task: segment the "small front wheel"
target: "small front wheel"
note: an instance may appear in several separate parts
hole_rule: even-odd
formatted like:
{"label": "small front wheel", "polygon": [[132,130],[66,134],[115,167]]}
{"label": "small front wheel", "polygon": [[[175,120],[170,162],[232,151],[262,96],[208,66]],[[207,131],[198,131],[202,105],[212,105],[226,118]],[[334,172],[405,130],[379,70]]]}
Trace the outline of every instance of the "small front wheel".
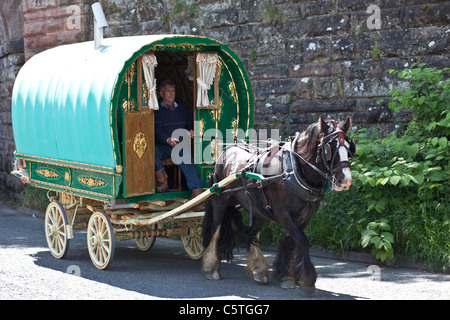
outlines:
{"label": "small front wheel", "polygon": [[201,259],[203,254],[204,250],[202,243],[201,231],[202,229],[201,224],[197,226],[191,227],[188,228],[188,234],[181,236],[182,243],[186,253],[191,259],[196,260]]}
{"label": "small front wheel", "polygon": [[99,211],[92,214],[88,222],[87,235],[87,244],[90,257],[94,265],[99,269],[106,269],[110,264],[113,258],[115,249],[114,236],[114,231],[111,223],[107,215],[103,212]]}
{"label": "small front wheel", "polygon": [[[142,236],[142,233],[141,236],[137,238],[134,238],[134,240],[138,249],[142,251],[146,251],[150,250],[153,246],[155,242],[156,238],[155,236]],[[142,230],[139,230],[143,233],[147,232],[148,229],[146,227],[142,227]]]}

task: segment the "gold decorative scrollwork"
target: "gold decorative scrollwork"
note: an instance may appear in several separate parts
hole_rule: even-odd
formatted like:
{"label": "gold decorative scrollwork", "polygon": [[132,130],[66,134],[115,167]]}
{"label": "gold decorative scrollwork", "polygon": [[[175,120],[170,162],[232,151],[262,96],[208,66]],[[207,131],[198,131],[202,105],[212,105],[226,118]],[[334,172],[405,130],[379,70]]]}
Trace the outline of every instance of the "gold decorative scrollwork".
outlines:
{"label": "gold decorative scrollwork", "polygon": [[204,133],[204,130],[205,124],[203,120],[201,120],[199,121],[200,127],[200,129],[199,136],[202,137]]}
{"label": "gold decorative scrollwork", "polygon": [[229,87],[231,94],[235,103],[239,102],[238,101],[237,93],[235,85],[233,81],[231,83],[230,81]]}
{"label": "gold decorative scrollwork", "polygon": [[214,139],[211,139],[211,154],[213,157],[215,161],[216,159],[217,147],[217,143],[216,139],[212,138]]}
{"label": "gold decorative scrollwork", "polygon": [[132,144],[133,152],[137,157],[140,161],[144,155],[147,151],[148,149],[148,145],[147,138],[144,132],[142,131],[137,131],[134,137]]}
{"label": "gold decorative scrollwork", "polygon": [[102,186],[106,184],[103,180],[99,179],[95,179],[90,177],[78,177],[78,181],[90,187],[93,187]]}
{"label": "gold decorative scrollwork", "polygon": [[122,107],[124,111],[130,111],[135,110],[136,106],[136,102],[132,100],[126,101],[125,99],[122,104]]}
{"label": "gold decorative scrollwork", "polygon": [[125,82],[129,85],[133,82],[135,73],[135,65],[136,67],[135,60],[127,71],[125,75]]}
{"label": "gold decorative scrollwork", "polygon": [[233,133],[233,138],[236,139],[238,127],[238,123],[237,119],[234,119],[232,123]]}
{"label": "gold decorative scrollwork", "polygon": [[159,44],[155,45],[149,50],[152,51],[160,51],[168,49],[179,49],[187,51],[199,51],[202,49],[198,46],[195,46],[191,44],[187,43],[183,43],[178,45],[172,44],[163,45]]}
{"label": "gold decorative scrollwork", "polygon": [[65,184],[66,186],[70,186],[71,184],[71,170],[70,168],[66,168],[65,171]]}
{"label": "gold decorative scrollwork", "polygon": [[57,172],[47,169],[39,169],[35,171],[38,173],[38,174],[48,178],[55,178],[59,177],[59,174]]}
{"label": "gold decorative scrollwork", "polygon": [[147,105],[148,107],[149,92],[148,88],[145,82],[142,85],[142,95],[146,106]]}
{"label": "gold decorative scrollwork", "polygon": [[219,98],[217,104],[215,104],[214,98],[213,101],[212,99],[210,104],[212,105],[216,105],[218,107],[216,108],[211,110],[211,111],[214,121],[218,122],[220,119],[220,118],[222,111],[222,107],[223,103],[222,99]]}

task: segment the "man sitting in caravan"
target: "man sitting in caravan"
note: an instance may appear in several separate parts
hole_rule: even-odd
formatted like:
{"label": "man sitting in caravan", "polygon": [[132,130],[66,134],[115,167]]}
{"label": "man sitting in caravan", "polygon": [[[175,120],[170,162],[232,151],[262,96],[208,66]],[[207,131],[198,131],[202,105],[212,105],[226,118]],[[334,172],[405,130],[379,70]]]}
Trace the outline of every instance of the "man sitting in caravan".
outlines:
{"label": "man sitting in caravan", "polygon": [[[183,104],[180,104],[175,101],[176,90],[175,83],[170,80],[165,80],[160,87],[160,95],[161,99],[159,105],[159,110],[155,110],[155,138],[156,142],[155,149],[155,166],[156,178],[158,183],[157,192],[164,192],[168,191],[168,184],[167,175],[164,169],[162,161],[163,159],[171,157],[173,148],[180,142],[178,138],[172,135],[176,129],[185,129],[189,131],[189,135],[192,139],[194,135],[193,126],[193,119],[188,110]],[[186,178],[189,190],[192,190],[192,197],[199,195],[202,191],[202,181],[194,162],[192,154],[189,161],[179,163],[175,162],[180,167]],[[180,157],[183,158],[181,153],[183,149],[180,152]]]}

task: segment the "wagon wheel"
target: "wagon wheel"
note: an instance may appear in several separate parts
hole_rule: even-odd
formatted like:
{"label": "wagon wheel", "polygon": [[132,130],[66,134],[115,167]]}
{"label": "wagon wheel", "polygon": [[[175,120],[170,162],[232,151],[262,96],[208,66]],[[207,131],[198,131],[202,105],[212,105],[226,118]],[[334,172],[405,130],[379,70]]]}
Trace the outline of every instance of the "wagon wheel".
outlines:
{"label": "wagon wheel", "polygon": [[56,201],[52,201],[48,206],[45,215],[45,234],[48,246],[52,255],[56,258],[61,259],[65,256],[69,247],[69,242],[66,225],[68,225],[68,221],[66,213],[62,205]]}
{"label": "wagon wheel", "polygon": [[[134,238],[134,240],[138,249],[142,251],[147,251],[152,248],[155,242],[156,238],[155,236],[147,236],[149,237],[144,237]],[[143,227],[142,230],[144,232],[148,230],[147,228]]]}
{"label": "wagon wheel", "polygon": [[106,269],[110,264],[114,255],[115,244],[114,241],[114,231],[111,223],[108,217],[104,212],[98,211],[91,215],[88,223],[87,234],[87,244],[90,257],[94,265],[99,269]]}
{"label": "wagon wheel", "polygon": [[198,260],[202,257],[204,250],[201,239],[201,233],[202,229],[201,224],[193,227],[189,227],[187,235],[182,235],[181,237],[182,243],[186,253],[190,258],[194,260]]}

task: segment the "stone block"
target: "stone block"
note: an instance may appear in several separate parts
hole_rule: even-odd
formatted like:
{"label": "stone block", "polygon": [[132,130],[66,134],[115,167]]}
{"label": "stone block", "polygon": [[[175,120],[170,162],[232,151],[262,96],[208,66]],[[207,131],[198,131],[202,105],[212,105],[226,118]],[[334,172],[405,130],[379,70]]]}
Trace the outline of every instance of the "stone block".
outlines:
{"label": "stone block", "polygon": [[290,113],[293,114],[326,113],[330,112],[334,113],[339,112],[351,112],[355,109],[356,100],[352,99],[344,99],[342,100],[334,100],[336,101],[328,100],[299,100],[295,101],[291,104]]}
{"label": "stone block", "polygon": [[343,88],[342,79],[335,77],[318,77],[312,79],[313,85],[313,99],[335,99],[343,97]]}
{"label": "stone block", "polygon": [[294,91],[295,97],[298,99],[305,100],[309,100],[313,99],[314,90],[313,89],[313,85],[314,83],[312,79],[308,77],[304,77],[299,79],[295,79],[295,83],[296,83]]}
{"label": "stone block", "polygon": [[252,85],[255,96],[267,97],[268,95],[275,94],[288,94],[292,92],[294,88],[295,84],[294,80],[290,79],[280,79],[276,80],[259,80],[253,81]]}
{"label": "stone block", "polygon": [[301,55],[304,63],[315,62],[328,62],[331,43],[331,36],[326,36],[322,37],[316,37],[306,38],[295,40],[287,40],[287,52],[290,54],[296,54]]}
{"label": "stone block", "polygon": [[54,8],[58,6],[58,0],[22,0],[23,2],[23,9],[24,13],[26,13],[30,11],[39,10],[50,8]]}
{"label": "stone block", "polygon": [[44,35],[47,33],[47,25],[46,21],[43,20],[39,21],[30,21],[24,24],[24,37],[26,37]]}
{"label": "stone block", "polygon": [[267,66],[261,65],[263,66],[256,66],[252,68],[251,72],[252,76],[252,80],[257,80],[270,79],[279,78],[277,79],[287,78],[289,71],[288,73],[288,68],[286,65],[276,66]]}
{"label": "stone block", "polygon": [[377,38],[373,34],[367,33],[361,33],[359,34],[350,36],[346,35],[333,36],[331,39],[330,54],[330,59],[334,61],[351,60],[356,60],[371,59],[375,57],[373,51],[376,46],[379,47]]}
{"label": "stone block", "polygon": [[450,27],[427,27],[425,28],[402,30],[392,30],[380,31],[381,36],[380,43],[380,48],[383,54],[389,57],[406,57],[448,53],[450,49],[449,33]]}

